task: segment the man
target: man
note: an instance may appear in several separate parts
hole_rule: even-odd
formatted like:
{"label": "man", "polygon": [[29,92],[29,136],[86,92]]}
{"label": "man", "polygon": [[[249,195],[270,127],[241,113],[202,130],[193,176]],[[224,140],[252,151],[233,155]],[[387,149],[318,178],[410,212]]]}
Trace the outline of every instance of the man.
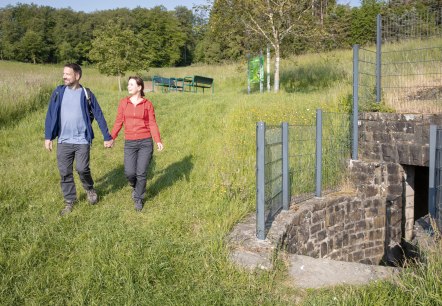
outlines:
{"label": "man", "polygon": [[104,137],[104,147],[111,147],[113,143],[111,135],[109,134],[107,124],[100,107],[95,97],[92,93],[81,86],[79,82],[82,75],[82,71],[80,66],[76,64],[65,64],[63,72],[63,78],[64,84],[57,87],[52,94],[50,100],[45,122],[45,147],[48,151],[52,151],[52,140],[58,137],[57,152],[57,162],[59,171],[61,178],[61,187],[65,203],[65,208],[59,213],[63,216],[71,212],[77,197],[73,174],[73,168],[74,158],[76,161],[76,168],[83,186],[86,191],[88,202],[93,205],[97,203],[98,197],[96,192],[93,186],[94,184],[89,166],[90,154],[90,148],[94,135],[91,124],[93,115],[97,122]]}

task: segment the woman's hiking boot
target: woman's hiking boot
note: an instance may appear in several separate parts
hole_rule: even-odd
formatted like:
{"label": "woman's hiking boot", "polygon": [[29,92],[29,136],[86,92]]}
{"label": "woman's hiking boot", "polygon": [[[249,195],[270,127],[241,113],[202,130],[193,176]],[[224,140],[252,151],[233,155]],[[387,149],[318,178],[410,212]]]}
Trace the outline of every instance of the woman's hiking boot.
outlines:
{"label": "woman's hiking boot", "polygon": [[61,216],[64,216],[70,213],[71,212],[72,212],[74,204],[74,201],[65,201],[65,205],[64,209],[61,210],[60,213]]}
{"label": "woman's hiking boot", "polygon": [[139,212],[143,209],[143,204],[141,199],[136,199],[138,200],[134,200],[135,205],[135,209],[138,213]]}
{"label": "woman's hiking boot", "polygon": [[96,189],[89,189],[91,190],[86,190],[87,198],[88,202],[92,205],[94,205],[96,204],[98,200],[98,196],[95,190]]}

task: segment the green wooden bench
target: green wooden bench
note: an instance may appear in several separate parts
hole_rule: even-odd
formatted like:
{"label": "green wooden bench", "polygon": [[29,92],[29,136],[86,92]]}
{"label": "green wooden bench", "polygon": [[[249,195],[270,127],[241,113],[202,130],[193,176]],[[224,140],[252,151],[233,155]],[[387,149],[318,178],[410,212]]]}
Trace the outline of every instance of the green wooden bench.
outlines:
{"label": "green wooden bench", "polygon": [[161,87],[163,92],[165,91],[170,92],[171,90],[176,91],[183,91],[184,87],[183,85],[184,81],[182,78],[169,78],[158,76],[153,76],[152,79],[152,92],[156,91],[155,90],[155,86],[157,86]]}
{"label": "green wooden bench", "polygon": [[199,87],[203,89],[203,94],[205,89],[210,88],[212,89],[212,95],[214,92],[214,82],[213,78],[210,78],[202,76],[195,75],[193,76],[188,76],[184,77],[183,82],[183,90],[186,91],[193,92],[197,92]]}

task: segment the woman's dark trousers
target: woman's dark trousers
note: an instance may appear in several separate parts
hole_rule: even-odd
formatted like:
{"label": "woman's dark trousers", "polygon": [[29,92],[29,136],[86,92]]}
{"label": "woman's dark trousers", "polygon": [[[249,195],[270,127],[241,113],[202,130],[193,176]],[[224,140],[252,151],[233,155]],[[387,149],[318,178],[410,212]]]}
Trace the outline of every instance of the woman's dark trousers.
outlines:
{"label": "woman's dark trousers", "polygon": [[135,201],[138,200],[143,200],[145,195],[147,178],[147,169],[151,160],[153,151],[153,142],[151,137],[146,139],[134,140],[126,140],[124,148],[124,167],[125,175],[130,185],[134,190],[133,196]]}

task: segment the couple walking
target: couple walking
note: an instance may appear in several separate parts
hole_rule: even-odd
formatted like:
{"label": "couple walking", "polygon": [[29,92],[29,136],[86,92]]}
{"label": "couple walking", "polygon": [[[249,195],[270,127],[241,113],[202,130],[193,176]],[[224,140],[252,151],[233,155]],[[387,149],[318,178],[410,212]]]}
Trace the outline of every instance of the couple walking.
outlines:
{"label": "couple walking", "polygon": [[105,148],[111,148],[123,125],[125,137],[124,152],[124,170],[126,178],[133,189],[132,197],[136,211],[142,211],[146,187],[147,169],[153,154],[153,138],[157,145],[158,151],[162,151],[163,147],[152,103],[144,97],[144,81],[138,77],[129,77],[128,84],[128,97],[121,99],[113,128],[109,134],[106,121],[99,105],[94,95],[80,84],[82,73],[81,67],[76,64],[65,64],[63,71],[63,78],[64,84],[57,87],[51,95],[45,123],[45,148],[52,152],[53,140],[57,138],[57,162],[61,180],[61,187],[64,198],[65,206],[60,214],[65,215],[71,212],[77,199],[73,173],[74,160],[82,184],[86,192],[88,202],[93,205],[97,203],[98,199],[90,169],[90,149],[94,135],[92,128],[92,120],[96,120],[104,138],[104,144]]}

